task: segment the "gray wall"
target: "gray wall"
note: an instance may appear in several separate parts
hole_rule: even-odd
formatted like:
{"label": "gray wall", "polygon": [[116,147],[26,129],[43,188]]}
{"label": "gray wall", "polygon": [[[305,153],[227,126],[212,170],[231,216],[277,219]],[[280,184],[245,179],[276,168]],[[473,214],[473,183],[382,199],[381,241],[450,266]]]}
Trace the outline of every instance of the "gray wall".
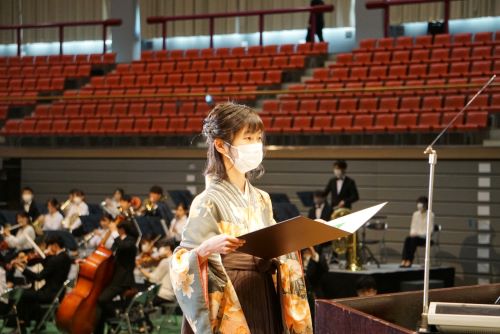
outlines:
{"label": "gray wall", "polygon": [[[443,161],[438,161],[435,188],[435,207],[436,223],[443,225],[440,250],[438,254],[441,264],[455,266],[457,273],[457,284],[471,284],[491,282],[500,282],[500,236],[496,231],[500,229],[500,161]],[[125,188],[126,192],[144,197],[151,185],[158,184],[167,189],[190,189],[196,193],[204,188],[204,179],[201,173],[205,160],[160,159],[96,160],[91,159],[75,160],[53,159],[25,159],[22,163],[22,183],[34,188],[40,200],[54,196],[63,200],[71,187],[80,187],[87,193],[89,202],[98,203],[118,186]],[[408,233],[411,213],[415,210],[415,199],[421,195],[427,195],[428,165],[426,159],[418,160],[395,160],[391,161],[361,160],[349,161],[349,173],[357,182],[361,199],[354,207],[358,209],[384,201],[390,201],[382,213],[388,216],[389,229],[385,237],[389,262],[398,262],[403,240]],[[268,173],[256,184],[269,192],[286,192],[294,203],[303,211],[295,191],[322,189],[331,176],[331,160],[269,160],[264,163]],[[421,248],[419,252],[421,260],[424,252]],[[378,247],[372,248],[378,254]]]}

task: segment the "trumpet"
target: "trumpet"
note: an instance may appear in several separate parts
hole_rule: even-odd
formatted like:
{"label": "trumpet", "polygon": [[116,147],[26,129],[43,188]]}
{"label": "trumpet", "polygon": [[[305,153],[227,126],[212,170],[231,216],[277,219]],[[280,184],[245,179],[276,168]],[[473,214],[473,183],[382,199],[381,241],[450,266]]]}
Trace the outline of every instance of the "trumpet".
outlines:
{"label": "trumpet", "polygon": [[71,200],[69,199],[67,200],[60,206],[60,210],[64,212],[68,209],[71,203]]}

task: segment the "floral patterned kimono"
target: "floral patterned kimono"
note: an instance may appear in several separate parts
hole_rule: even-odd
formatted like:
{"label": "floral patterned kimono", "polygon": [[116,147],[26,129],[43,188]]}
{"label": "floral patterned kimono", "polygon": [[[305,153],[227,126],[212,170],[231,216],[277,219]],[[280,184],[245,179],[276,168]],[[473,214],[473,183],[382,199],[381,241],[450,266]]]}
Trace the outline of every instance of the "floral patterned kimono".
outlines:
{"label": "floral patterned kimono", "polygon": [[[271,202],[268,194],[252,186],[247,181],[245,194],[228,181],[213,179],[205,191],[195,198],[191,207],[188,222],[184,231],[180,247],[175,250],[172,260],[170,274],[176,297],[192,330],[184,328],[184,333],[202,333],[239,334],[250,333],[277,334],[281,332],[287,334],[312,333],[310,310],[308,305],[302,267],[298,252],[284,255],[272,261],[268,261],[237,252],[224,256],[213,254],[202,264],[193,249],[209,238],[223,233],[236,237],[275,223],[273,218]],[[272,324],[260,324],[266,316]],[[255,284],[253,280],[264,282]],[[261,316],[255,320],[256,315]]]}

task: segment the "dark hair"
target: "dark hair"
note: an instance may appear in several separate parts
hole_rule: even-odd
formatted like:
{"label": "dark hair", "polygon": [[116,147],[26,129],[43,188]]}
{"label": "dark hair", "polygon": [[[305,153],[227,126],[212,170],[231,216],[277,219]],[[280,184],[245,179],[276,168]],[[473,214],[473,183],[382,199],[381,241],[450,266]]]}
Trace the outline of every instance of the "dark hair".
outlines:
{"label": "dark hair", "polygon": [[139,235],[139,234],[135,225],[132,221],[128,220],[126,220],[118,224],[117,228],[119,229],[123,229],[128,237],[129,236],[130,236],[136,239]]}
{"label": "dark hair", "polygon": [[69,194],[74,195],[78,190],[79,189],[73,188],[69,190]]}
{"label": "dark hair", "polygon": [[316,197],[325,198],[325,196],[324,192],[320,190],[316,190],[315,192],[314,190],[313,197]]}
{"label": "dark hair", "polygon": [[122,201],[131,202],[132,198],[130,195],[126,194],[122,195],[121,199]]}
{"label": "dark hair", "polygon": [[21,211],[16,214],[16,221],[20,218],[27,218],[29,223],[31,223],[31,218],[28,214],[27,212]]}
{"label": "dark hair", "polygon": [[363,276],[357,280],[356,285],[356,290],[359,291],[367,290],[372,289],[377,290],[377,287],[376,282],[374,278],[370,276]]}
{"label": "dark hair", "polygon": [[105,220],[113,221],[114,220],[112,216],[113,215],[109,215],[111,214],[105,212],[105,213],[102,214],[100,218],[100,221]]}
{"label": "dark hair", "polygon": [[47,201],[47,204],[49,204],[54,207],[54,208],[59,209],[59,203],[57,199],[56,198],[52,198]]}
{"label": "dark hair", "polygon": [[113,194],[118,192],[123,198],[124,192],[125,191],[121,188],[116,188]]}
{"label": "dark hair", "polygon": [[[236,134],[242,129],[247,127],[250,132],[264,131],[264,126],[262,121],[257,112],[253,109],[247,106],[229,102],[227,103],[219,104],[213,108],[203,122],[203,128],[202,133],[205,138],[208,146],[207,157],[207,163],[204,174],[221,179],[227,179],[227,172],[223,160],[222,154],[217,151],[214,144],[215,139],[220,139],[227,143],[231,144]],[[257,178],[263,175],[264,169],[261,164],[259,167],[247,173],[247,178]]]}
{"label": "dark hair", "polygon": [[162,196],[163,196],[163,191],[162,187],[155,185],[151,187],[149,191],[151,193],[158,194]]}
{"label": "dark hair", "polygon": [[345,160],[338,160],[334,162],[333,166],[336,167],[337,167],[342,170],[346,170],[348,166]]}
{"label": "dark hair", "polygon": [[84,192],[83,191],[79,189],[75,189],[73,192],[73,195],[76,196],[81,197],[85,196]]}
{"label": "dark hair", "polygon": [[24,187],[23,187],[21,192],[23,192],[27,191],[33,194],[34,192],[32,188],[28,186]]}
{"label": "dark hair", "polygon": [[180,201],[178,204],[177,202],[176,209],[180,206],[181,207],[186,211],[188,211],[188,206],[184,201]]}
{"label": "dark hair", "polygon": [[417,203],[422,203],[425,209],[427,210],[428,208],[428,198],[425,196],[420,196],[419,198],[418,196]]}
{"label": "dark hair", "polygon": [[45,244],[48,246],[50,245],[57,244],[60,248],[64,248],[65,246],[64,240],[63,239],[60,235],[52,234],[53,235],[49,235],[45,240]]}

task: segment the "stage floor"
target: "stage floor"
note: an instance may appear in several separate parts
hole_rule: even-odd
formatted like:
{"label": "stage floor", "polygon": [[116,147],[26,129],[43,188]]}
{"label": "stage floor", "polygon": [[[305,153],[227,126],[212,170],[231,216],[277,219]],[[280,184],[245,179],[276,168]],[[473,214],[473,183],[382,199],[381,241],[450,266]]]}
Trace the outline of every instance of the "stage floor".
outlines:
{"label": "stage floor", "polygon": [[[356,296],[356,283],[362,276],[371,276],[376,280],[378,293],[382,293],[401,292],[401,283],[412,281],[423,281],[424,275],[424,268],[420,265],[414,265],[410,268],[400,268],[398,263],[392,263],[388,264],[381,264],[380,269],[375,265],[365,265],[363,271],[353,272],[344,269],[340,269],[338,264],[331,264],[329,271],[325,276],[322,281],[323,298],[331,299],[332,298],[343,298]],[[454,267],[432,267],[430,270],[430,280],[442,281],[442,287],[453,287],[455,271]]]}

